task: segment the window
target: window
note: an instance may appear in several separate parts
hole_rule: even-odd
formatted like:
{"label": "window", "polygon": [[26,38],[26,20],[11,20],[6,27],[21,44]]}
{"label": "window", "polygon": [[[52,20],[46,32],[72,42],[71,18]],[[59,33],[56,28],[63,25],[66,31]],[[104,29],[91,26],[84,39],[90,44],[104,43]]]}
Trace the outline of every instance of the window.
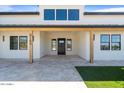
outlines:
{"label": "window", "polygon": [[44,20],[73,20],[71,21],[75,20],[79,20],[79,9],[44,9]]}
{"label": "window", "polygon": [[111,37],[111,50],[121,50],[121,35],[117,34],[112,34]]}
{"label": "window", "polygon": [[19,49],[22,50],[26,50],[27,48],[27,43],[28,39],[27,41],[27,36],[20,36],[19,39]]}
{"label": "window", "polygon": [[[27,41],[27,36],[21,36],[20,35],[18,39],[18,37],[19,36],[14,36],[10,36],[10,50],[18,50],[18,45],[19,47],[19,49],[22,50],[27,50],[27,43],[28,39]],[[18,44],[18,40],[19,39],[19,42]]]}
{"label": "window", "polygon": [[110,50],[110,35],[106,34],[102,35],[101,36],[101,44],[100,47],[101,45],[101,50]]}
{"label": "window", "polygon": [[18,50],[18,36],[10,36],[10,50]]}
{"label": "window", "polygon": [[77,9],[69,9],[68,12],[68,20],[79,20],[79,10]]}
{"label": "window", "polygon": [[67,20],[67,9],[57,9],[56,12],[56,20]]}
{"label": "window", "polygon": [[110,42],[111,44],[111,50],[121,50],[121,35],[119,34],[112,34],[111,37],[111,43],[110,40],[110,35],[106,35],[108,34],[104,35],[101,35],[101,50],[110,50]]}
{"label": "window", "polygon": [[44,20],[55,20],[55,9],[44,9]]}
{"label": "window", "polygon": [[52,45],[51,43],[52,49],[52,51],[56,51],[57,49],[56,48],[57,44],[56,46],[57,42],[56,44],[56,39],[52,39]]}
{"label": "window", "polygon": [[67,51],[71,51],[72,49],[72,40],[71,39],[67,39]]}

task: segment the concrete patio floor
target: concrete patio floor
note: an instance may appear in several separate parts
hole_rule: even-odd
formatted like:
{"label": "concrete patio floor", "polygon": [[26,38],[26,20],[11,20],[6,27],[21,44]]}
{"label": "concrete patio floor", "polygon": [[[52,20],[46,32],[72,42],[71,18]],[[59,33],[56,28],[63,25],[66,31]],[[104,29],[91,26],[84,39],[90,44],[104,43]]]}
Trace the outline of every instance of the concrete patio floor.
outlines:
{"label": "concrete patio floor", "polygon": [[0,59],[0,81],[82,81],[81,77],[80,76],[77,71],[76,72],[75,66],[79,66],[83,64],[82,59],[80,57],[76,56],[47,56],[43,57],[41,59],[35,60],[33,64],[29,64],[28,61],[23,60],[9,59],[11,60],[4,59]]}
{"label": "concrete patio floor", "polygon": [[0,59],[0,81],[83,81],[80,76],[78,72],[76,71],[75,66],[124,66],[124,62],[122,61],[95,61],[95,63],[93,64],[89,64],[91,63],[87,62],[81,58],[77,56],[46,56],[39,59],[35,60],[33,64],[29,64],[28,61],[20,59],[21,60],[13,59]]}

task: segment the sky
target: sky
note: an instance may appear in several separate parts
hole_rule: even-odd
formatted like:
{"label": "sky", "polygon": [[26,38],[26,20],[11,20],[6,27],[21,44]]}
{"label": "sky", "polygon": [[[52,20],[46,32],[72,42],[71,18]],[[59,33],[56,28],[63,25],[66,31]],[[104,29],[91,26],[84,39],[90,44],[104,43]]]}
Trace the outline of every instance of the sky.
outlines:
{"label": "sky", "polygon": [[[85,8],[85,12],[124,12],[124,5],[86,5]],[[38,5],[5,5],[7,6],[3,5],[0,5],[0,12],[34,12],[38,11]]]}
{"label": "sky", "polygon": [[30,12],[34,12],[38,11],[38,6],[36,5],[0,5],[0,12],[28,12],[26,11]]}
{"label": "sky", "polygon": [[85,11],[88,12],[124,12],[124,5],[89,5],[85,6]]}

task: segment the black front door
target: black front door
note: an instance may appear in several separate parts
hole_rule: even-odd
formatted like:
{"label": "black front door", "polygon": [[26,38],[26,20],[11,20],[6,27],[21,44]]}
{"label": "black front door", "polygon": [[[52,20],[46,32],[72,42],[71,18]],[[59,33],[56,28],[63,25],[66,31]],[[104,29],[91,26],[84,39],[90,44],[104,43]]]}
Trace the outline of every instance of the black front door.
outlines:
{"label": "black front door", "polygon": [[65,55],[66,54],[65,51],[65,38],[58,38],[58,55]]}

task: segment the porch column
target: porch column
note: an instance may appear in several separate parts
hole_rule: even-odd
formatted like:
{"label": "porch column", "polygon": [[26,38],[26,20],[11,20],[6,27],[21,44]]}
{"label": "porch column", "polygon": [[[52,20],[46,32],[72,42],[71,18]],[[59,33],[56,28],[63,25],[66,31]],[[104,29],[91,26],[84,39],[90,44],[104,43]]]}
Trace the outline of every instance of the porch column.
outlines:
{"label": "porch column", "polygon": [[33,62],[33,32],[32,30],[29,34],[29,63],[32,64]]}
{"label": "porch column", "polygon": [[94,63],[94,36],[92,35],[94,35],[92,30],[91,32],[90,30],[90,63]]}

